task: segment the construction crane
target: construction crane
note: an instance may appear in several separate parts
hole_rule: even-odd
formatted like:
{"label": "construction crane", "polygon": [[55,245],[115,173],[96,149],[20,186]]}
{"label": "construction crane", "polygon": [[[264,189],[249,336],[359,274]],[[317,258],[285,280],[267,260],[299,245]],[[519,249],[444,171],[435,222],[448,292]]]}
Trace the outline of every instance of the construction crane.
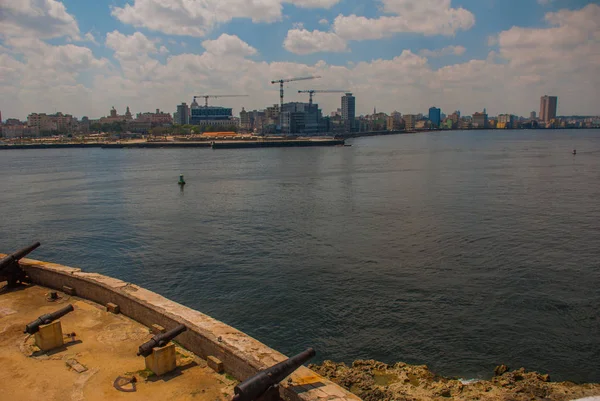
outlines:
{"label": "construction crane", "polygon": [[347,93],[350,91],[344,90],[299,90],[298,93],[309,93],[309,104],[312,105],[313,103],[313,95],[316,93]]}
{"label": "construction crane", "polygon": [[194,96],[194,101],[198,98],[204,98],[205,100],[205,107],[208,107],[208,98],[213,98],[232,97],[248,97],[248,95],[200,95],[198,96]]}
{"label": "construction crane", "polygon": [[284,111],[283,110],[284,96],[284,83],[296,81],[307,80],[322,78],[319,76],[312,76],[308,77],[303,77],[286,79],[282,79],[271,81],[271,85],[272,84],[280,83],[280,112]]}

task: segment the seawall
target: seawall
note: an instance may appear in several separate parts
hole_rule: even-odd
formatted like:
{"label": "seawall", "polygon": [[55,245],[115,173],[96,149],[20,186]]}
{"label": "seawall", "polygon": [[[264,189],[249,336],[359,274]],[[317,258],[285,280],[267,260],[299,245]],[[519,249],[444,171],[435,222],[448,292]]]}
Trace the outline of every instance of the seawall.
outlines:
{"label": "seawall", "polygon": [[[94,273],[84,272],[80,269],[31,259],[23,259],[19,262],[34,284],[58,290],[65,291],[65,286],[73,290],[75,296],[93,301],[102,305],[113,303],[118,305],[122,314],[149,327],[155,323],[169,329],[178,324],[183,324],[189,329],[176,339],[180,344],[200,357],[215,356],[222,361],[226,372],[241,381],[262,370],[286,359],[284,355],[242,332],[205,314],[179,304],[141,287],[118,279]],[[283,400],[296,401],[356,401],[360,398],[304,366],[291,375],[291,382],[285,381],[280,387],[280,395]],[[299,347],[298,352],[304,349]]]}

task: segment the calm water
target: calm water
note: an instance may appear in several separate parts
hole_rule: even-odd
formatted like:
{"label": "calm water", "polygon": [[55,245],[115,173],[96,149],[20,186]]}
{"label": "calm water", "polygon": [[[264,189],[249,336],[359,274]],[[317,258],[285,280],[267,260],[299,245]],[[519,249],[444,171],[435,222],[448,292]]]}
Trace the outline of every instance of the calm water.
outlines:
{"label": "calm water", "polygon": [[[409,135],[356,139],[352,147],[213,151],[209,149],[111,149],[0,151],[0,246],[6,252],[39,239],[43,245],[31,256],[115,276],[141,285],[226,322],[288,355],[310,345],[318,349],[319,357],[348,362],[358,358],[426,363],[438,373],[466,377],[487,377],[499,363],[552,373],[553,378],[600,382],[600,131],[463,132]],[[183,194],[175,184],[181,171],[188,183]]]}

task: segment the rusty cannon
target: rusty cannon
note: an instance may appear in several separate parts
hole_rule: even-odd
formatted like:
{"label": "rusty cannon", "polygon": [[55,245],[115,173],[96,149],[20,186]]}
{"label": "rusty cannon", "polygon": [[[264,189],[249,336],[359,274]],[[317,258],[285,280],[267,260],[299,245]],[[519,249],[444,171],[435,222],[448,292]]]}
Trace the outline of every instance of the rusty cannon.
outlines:
{"label": "rusty cannon", "polygon": [[277,399],[274,394],[277,389],[279,383],[305,363],[315,356],[316,352],[313,348],[309,348],[299,354],[292,357],[269,368],[263,370],[239,384],[234,389],[234,394],[233,401],[252,401],[272,399]]}
{"label": "rusty cannon", "polygon": [[151,355],[154,348],[163,347],[165,346],[178,335],[186,331],[187,329],[184,325],[180,324],[174,328],[164,333],[158,334],[154,336],[147,342],[141,345],[138,350],[137,355],[147,357]]}
{"label": "rusty cannon", "polygon": [[26,325],[24,333],[30,334],[34,334],[39,331],[41,325],[45,325],[49,324],[65,315],[74,310],[74,306],[70,304],[54,312],[47,314],[42,315],[32,322]]}
{"label": "rusty cannon", "polygon": [[38,241],[32,244],[6,256],[0,260],[0,278],[3,277],[8,283],[8,287],[14,287],[19,283],[26,279],[26,274],[19,264],[19,260],[23,258],[41,245]]}

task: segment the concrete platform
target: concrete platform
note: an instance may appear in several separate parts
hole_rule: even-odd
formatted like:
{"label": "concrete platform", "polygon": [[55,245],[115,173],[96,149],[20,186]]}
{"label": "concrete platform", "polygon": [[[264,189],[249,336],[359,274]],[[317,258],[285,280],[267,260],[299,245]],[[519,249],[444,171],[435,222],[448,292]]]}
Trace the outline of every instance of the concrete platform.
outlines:
{"label": "concrete platform", "polygon": [[[236,381],[225,375],[218,374],[208,367],[206,361],[179,347],[176,348],[178,369],[161,377],[149,376],[150,372],[146,371],[144,358],[136,356],[138,346],[153,337],[148,328],[124,316],[107,312],[104,306],[59,292],[60,299],[51,303],[45,298],[50,289],[34,285],[10,291],[5,288],[0,288],[0,383],[3,383],[1,399],[18,401],[23,400],[89,401],[102,400],[201,400],[214,401],[231,399]],[[26,324],[43,314],[55,311],[68,303],[73,303],[75,310],[61,318],[63,334],[77,333],[73,340],[67,337],[63,346],[45,353],[35,346],[34,337],[22,333]],[[112,386],[118,376],[133,376],[137,376],[136,392],[120,392]]]}

